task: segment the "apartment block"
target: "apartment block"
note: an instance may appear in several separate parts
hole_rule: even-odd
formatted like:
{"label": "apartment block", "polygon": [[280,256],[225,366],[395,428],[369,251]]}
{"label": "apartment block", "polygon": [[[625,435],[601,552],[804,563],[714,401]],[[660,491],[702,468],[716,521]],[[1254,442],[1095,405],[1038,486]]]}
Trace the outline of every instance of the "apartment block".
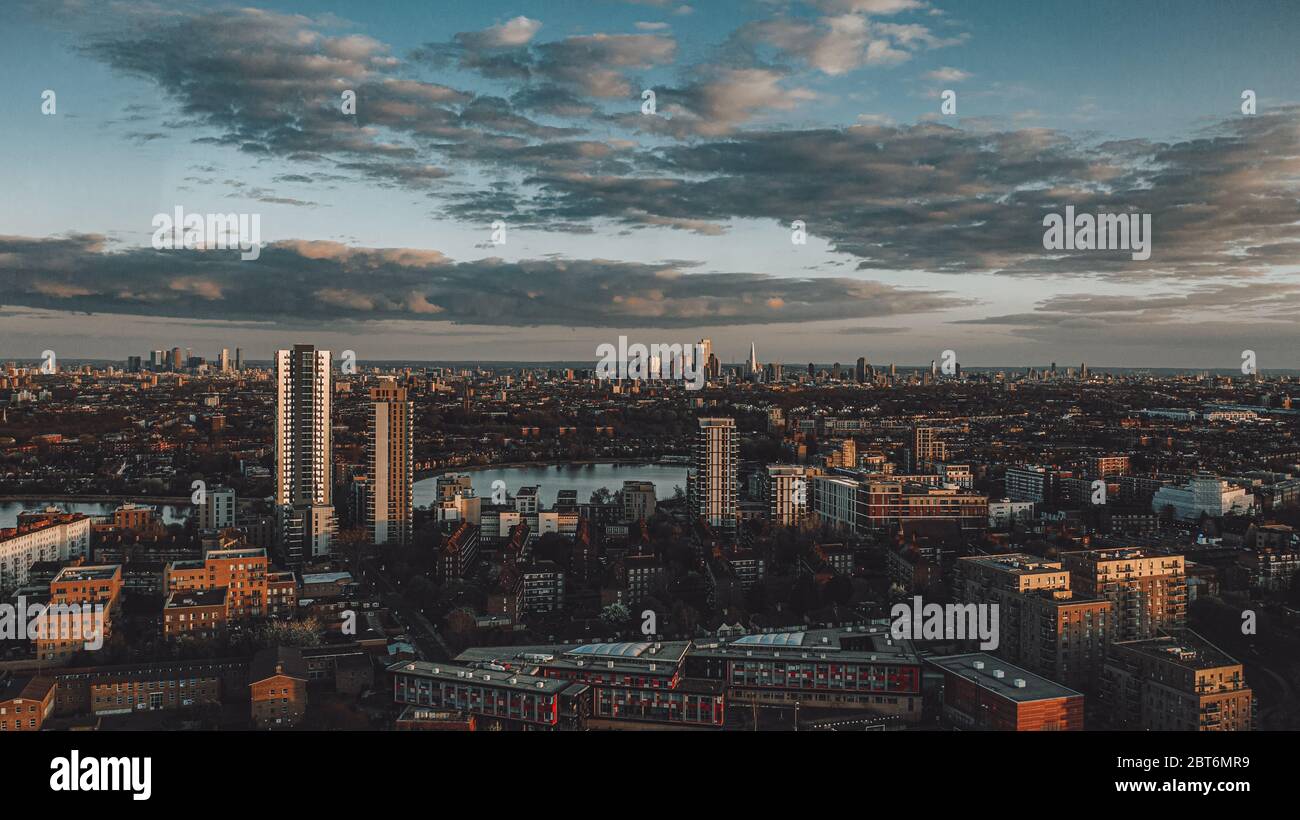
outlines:
{"label": "apartment block", "polygon": [[1196,633],[1182,628],[1158,637],[1112,644],[1103,672],[1101,700],[1114,728],[1159,731],[1249,731],[1253,725],[1253,692],[1246,683],[1242,665]]}
{"label": "apartment block", "polygon": [[1182,628],[1186,621],[1187,591],[1185,561],[1182,555],[1165,555],[1138,548],[1062,552],[1060,558],[1064,567],[1071,572],[1071,588],[1084,597],[1107,599],[1114,605],[1112,639],[1118,641],[1137,640],[1156,636],[1163,630]]}
{"label": "apartment block", "polygon": [[167,565],[164,571],[164,594],[223,588],[229,590],[226,599],[228,621],[256,619],[267,616],[269,560],[265,548],[238,548],[219,550],[209,550],[202,561],[178,561]]}

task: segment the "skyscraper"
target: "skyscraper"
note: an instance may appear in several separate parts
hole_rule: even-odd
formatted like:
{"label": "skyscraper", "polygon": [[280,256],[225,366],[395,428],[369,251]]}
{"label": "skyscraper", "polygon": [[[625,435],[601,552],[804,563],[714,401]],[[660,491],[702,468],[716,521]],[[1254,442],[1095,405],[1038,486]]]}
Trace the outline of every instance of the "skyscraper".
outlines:
{"label": "skyscraper", "polygon": [[374,544],[391,543],[405,545],[410,543],[412,515],[413,451],[413,410],[405,389],[397,387],[395,380],[387,379],[378,387],[371,389],[372,412],[368,439],[369,493],[367,521]]}
{"label": "skyscraper", "polygon": [[699,343],[699,347],[696,352],[698,356],[698,361],[693,362],[696,368],[705,367],[705,374],[707,379],[714,380],[717,378],[717,374],[713,372],[713,366],[712,362],[713,352],[711,339],[706,338],[702,338]]}
{"label": "skyscraper", "polygon": [[734,418],[700,418],[692,451],[692,464],[687,476],[688,492],[688,507],[691,517],[701,517],[712,527],[729,532],[733,532],[737,522],[739,442]]}
{"label": "skyscraper", "polygon": [[226,348],[222,348],[219,357],[219,371],[224,374],[230,372],[230,359],[229,350]]}
{"label": "skyscraper", "polygon": [[756,349],[755,344],[751,341],[751,351],[747,366],[747,376],[752,379],[757,378],[761,373],[756,355]]}
{"label": "skyscraper", "polygon": [[329,351],[318,350],[312,345],[296,345],[291,349],[276,350],[277,410],[275,425],[276,478],[276,501],[278,516],[278,545],[285,564],[297,564],[308,558],[328,554],[336,525],[332,500],[331,364]]}
{"label": "skyscraper", "polygon": [[242,349],[237,347],[235,350],[235,354],[234,367],[237,372],[241,372],[243,368],[242,355]]}

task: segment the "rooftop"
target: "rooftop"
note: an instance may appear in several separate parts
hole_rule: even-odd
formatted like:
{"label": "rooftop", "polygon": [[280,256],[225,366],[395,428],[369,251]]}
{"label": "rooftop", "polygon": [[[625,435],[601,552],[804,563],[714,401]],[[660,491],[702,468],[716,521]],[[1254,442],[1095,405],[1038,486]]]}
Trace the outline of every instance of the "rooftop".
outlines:
{"label": "rooftop", "polygon": [[171,609],[206,606],[224,606],[227,595],[227,588],[221,587],[211,589],[173,592],[168,597],[165,604],[165,609]]}
{"label": "rooftop", "polygon": [[313,584],[344,583],[352,581],[352,576],[350,572],[343,571],[340,572],[304,574],[302,580],[304,585]]}
{"label": "rooftop", "polygon": [[917,658],[909,641],[894,640],[887,625],[874,624],[825,629],[776,631],[696,642],[696,649],[700,654],[727,657],[745,656],[749,657],[796,658],[833,653],[840,661],[868,662],[883,660],[898,662],[915,662]]}
{"label": "rooftop", "polygon": [[460,663],[504,671],[535,673],[544,667],[571,670],[594,668],[644,675],[650,673],[666,676],[674,675],[691,644],[687,641],[665,642],[617,642],[574,645],[555,645],[484,647],[470,648],[458,655],[456,661]]}
{"label": "rooftop", "polygon": [[71,567],[67,567],[59,571],[53,582],[55,583],[111,580],[120,576],[121,565],[114,564],[110,565],[102,565]]}
{"label": "rooftop", "polygon": [[1024,553],[1009,553],[960,558],[961,561],[1017,575],[1059,573],[1063,572],[1061,563],[1030,554]]}
{"label": "rooftop", "polygon": [[422,661],[403,661],[388,667],[388,671],[397,674],[410,674],[442,680],[466,683],[473,682],[524,691],[548,694],[557,694],[572,685],[572,681],[544,677],[508,670],[469,667],[463,665]]}
{"label": "rooftop", "polygon": [[31,700],[43,700],[55,683],[52,677],[31,676],[23,675],[22,676],[0,677],[0,702],[16,699]]}
{"label": "rooftop", "polygon": [[267,553],[265,548],[233,548],[229,549],[216,549],[210,550],[205,554],[205,558],[212,559],[223,559],[227,560],[245,558],[265,558]]}
{"label": "rooftop", "polygon": [[1193,670],[1201,670],[1240,665],[1238,661],[1212,644],[1200,635],[1187,629],[1170,630],[1168,634],[1153,638],[1115,643],[1114,647],[1121,648]]}
{"label": "rooftop", "polygon": [[958,655],[928,658],[929,662],[947,672],[971,682],[986,690],[1019,703],[1070,697],[1083,697],[1080,693],[1009,663],[995,656],[984,653],[970,653]]}

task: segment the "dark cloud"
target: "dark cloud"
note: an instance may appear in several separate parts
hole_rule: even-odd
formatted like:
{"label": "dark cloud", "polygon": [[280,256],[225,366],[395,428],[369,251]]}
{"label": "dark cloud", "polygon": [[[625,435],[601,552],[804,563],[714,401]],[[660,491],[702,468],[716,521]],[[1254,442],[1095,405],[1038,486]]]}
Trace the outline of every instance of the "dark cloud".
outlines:
{"label": "dark cloud", "polygon": [[[1051,130],[972,131],[936,124],[751,132],[639,154],[637,174],[538,174],[528,180],[538,192],[516,209],[566,221],[609,218],[642,225],[649,217],[698,231],[698,224],[742,217],[789,222],[805,220],[809,233],[827,238],[837,250],[856,255],[862,268],[947,272],[996,271],[1012,275],[1205,278],[1252,275],[1292,259],[1300,237],[1300,204],[1293,170],[1300,155],[1300,108],[1283,108],[1271,114],[1227,120],[1191,139],[1173,144],[1138,140],[1091,145]],[[1050,252],[1043,249],[1043,217],[1072,205],[1078,213],[1151,213],[1154,233],[1150,260],[1135,261],[1129,251]]]}
{"label": "dark cloud", "polygon": [[256,261],[240,261],[238,250],[106,250],[102,236],[76,235],[60,238],[0,237],[0,288],[7,304],[34,308],[187,318],[300,323],[405,319],[492,325],[632,328],[794,323],[833,319],[859,319],[941,311],[970,303],[945,292],[901,288],[876,282],[838,278],[781,278],[749,273],[685,273],[678,267],[599,260],[544,259],[509,262],[494,258],[456,263],[431,250],[354,248],[333,242],[286,241],[270,244]]}
{"label": "dark cloud", "polygon": [[[363,35],[328,35],[325,24],[309,18],[247,8],[143,23],[125,32],[102,33],[88,40],[83,51],[116,69],[150,79],[180,104],[185,119],[175,124],[190,130],[198,123],[216,130],[216,135],[198,138],[206,143],[233,146],[246,153],[340,162],[341,167],[380,179],[421,187],[447,176],[428,161],[434,145],[472,143],[497,135],[515,135],[537,140],[555,140],[578,134],[580,130],[543,125],[514,110],[508,101],[403,76],[408,65],[391,55],[385,45]],[[356,94],[355,116],[343,113],[343,93]]]}

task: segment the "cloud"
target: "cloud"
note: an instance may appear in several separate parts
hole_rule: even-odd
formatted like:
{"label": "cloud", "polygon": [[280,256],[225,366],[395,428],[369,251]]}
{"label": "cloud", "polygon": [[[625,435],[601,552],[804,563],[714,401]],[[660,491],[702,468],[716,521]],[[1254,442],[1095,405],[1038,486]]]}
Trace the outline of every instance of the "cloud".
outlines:
{"label": "cloud", "polygon": [[695,73],[700,79],[678,88],[656,88],[657,116],[648,116],[638,113],[612,118],[625,126],[677,137],[693,136],[719,136],[731,133],[761,112],[790,110],[815,97],[814,93],[805,88],[786,88],[782,86],[783,74],[768,68],[698,67]]}
{"label": "cloud", "polygon": [[[1300,108],[1277,108],[1273,113],[1227,119],[1182,142],[1135,141],[1088,143],[1046,128],[968,131],[940,124],[866,125],[835,129],[744,131],[721,139],[671,146],[633,156],[635,174],[539,173],[529,179],[537,193],[511,200],[518,213],[567,223],[605,218],[643,225],[649,215],[698,230],[700,221],[803,219],[810,234],[826,238],[835,250],[856,256],[862,269],[988,272],[1028,276],[1084,276],[1116,279],[1207,279],[1256,276],[1276,265],[1293,264],[1300,244],[1300,208],[1295,171],[1300,159]],[[1151,213],[1154,233],[1150,260],[1136,262],[1129,251],[1051,252],[1043,250],[1043,217],[1069,205],[1079,213]]]}
{"label": "cloud", "polygon": [[269,244],[256,262],[241,262],[237,252],[134,249],[104,250],[100,237],[79,235],[44,239],[0,236],[0,285],[6,304],[41,309],[232,321],[275,321],[283,324],[308,325],[341,321],[417,320],[507,326],[614,327],[687,327],[811,322],[832,319],[859,319],[943,311],[970,303],[949,293],[846,278],[780,278],[754,273],[689,273],[665,266],[604,260],[535,259],[513,262],[492,258],[455,263],[433,249],[360,248],[327,241],[289,241]]}
{"label": "cloud", "polygon": [[489,48],[513,48],[527,45],[542,27],[542,22],[523,16],[518,16],[504,23],[490,27],[482,31],[458,34],[457,39],[468,47],[476,49]]}
{"label": "cloud", "polygon": [[[129,29],[91,36],[81,50],[115,69],[151,80],[180,105],[184,117],[171,126],[191,132],[196,124],[216,131],[198,141],[234,147],[246,153],[337,162],[342,169],[405,187],[429,187],[450,174],[427,160],[431,145],[465,143],[507,134],[548,141],[578,133],[574,130],[541,125],[513,109],[507,101],[401,75],[412,67],[392,55],[387,46],[365,35],[329,35],[326,23],[306,17],[248,8],[141,22]],[[540,25],[527,18],[517,18],[461,39],[481,49],[527,44]],[[344,92],[356,93],[355,115],[343,113]]]}
{"label": "cloud", "polygon": [[490,78],[525,82],[532,86],[534,93],[560,94],[599,99],[636,96],[627,72],[672,63],[676,53],[676,43],[673,37],[656,33],[626,34],[597,33],[571,36],[557,40],[535,43],[519,34],[514,44],[502,44],[500,32],[490,29],[486,31],[456,34],[450,42],[428,42],[412,54],[415,60],[439,67],[451,64]]}
{"label": "cloud", "polygon": [[950,67],[942,67],[924,74],[923,78],[934,82],[945,83],[958,83],[963,82],[973,76],[968,72]]}
{"label": "cloud", "polygon": [[825,74],[833,76],[845,74],[865,66],[889,66],[908,61],[918,50],[943,48],[963,43],[967,35],[945,38],[934,34],[928,27],[915,23],[902,24],[875,20],[873,16],[890,15],[918,8],[921,4],[898,0],[840,0],[817,4],[825,14],[819,17],[777,17],[751,22],[738,29],[734,36],[736,42],[747,45],[766,45]]}

